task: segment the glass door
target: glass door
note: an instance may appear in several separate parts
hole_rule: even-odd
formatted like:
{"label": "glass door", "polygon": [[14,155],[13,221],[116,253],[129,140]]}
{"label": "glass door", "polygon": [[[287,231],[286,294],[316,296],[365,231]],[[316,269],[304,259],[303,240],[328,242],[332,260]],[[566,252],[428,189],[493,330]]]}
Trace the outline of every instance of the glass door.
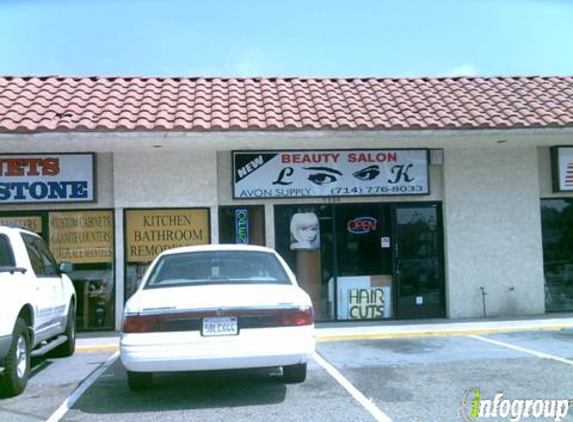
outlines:
{"label": "glass door", "polygon": [[340,204],[335,207],[335,226],[337,259],[336,284],[330,287],[330,296],[335,297],[336,311],[338,320],[361,320],[389,318],[393,317],[392,306],[392,253],[390,245],[390,233],[391,227],[389,215],[390,210],[389,206],[382,204]]}
{"label": "glass door", "polygon": [[441,210],[438,204],[425,204],[421,205],[394,205],[394,277],[396,292],[395,298],[396,308],[396,317],[401,319],[445,317],[444,282],[442,259],[442,242],[441,235],[442,231]]}

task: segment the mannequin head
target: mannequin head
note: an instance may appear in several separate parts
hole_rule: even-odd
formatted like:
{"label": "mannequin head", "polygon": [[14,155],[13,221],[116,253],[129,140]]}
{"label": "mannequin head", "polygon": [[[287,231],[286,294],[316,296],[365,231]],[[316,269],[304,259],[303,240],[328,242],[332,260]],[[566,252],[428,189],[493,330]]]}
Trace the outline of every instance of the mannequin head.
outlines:
{"label": "mannequin head", "polygon": [[290,246],[291,249],[316,249],[320,247],[320,243],[319,222],[317,216],[313,213],[297,213],[292,216],[290,224],[290,231],[292,239],[293,239]]}

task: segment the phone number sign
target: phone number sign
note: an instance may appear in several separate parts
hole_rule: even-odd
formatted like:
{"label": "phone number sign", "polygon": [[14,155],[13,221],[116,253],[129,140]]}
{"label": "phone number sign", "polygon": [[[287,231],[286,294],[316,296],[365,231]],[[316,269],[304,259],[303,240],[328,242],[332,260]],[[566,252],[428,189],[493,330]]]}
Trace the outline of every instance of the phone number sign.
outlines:
{"label": "phone number sign", "polygon": [[233,197],[243,199],[305,197],[380,196],[413,195],[426,195],[430,193],[428,170],[428,149],[416,149],[398,150],[327,150],[305,151],[233,151]]}

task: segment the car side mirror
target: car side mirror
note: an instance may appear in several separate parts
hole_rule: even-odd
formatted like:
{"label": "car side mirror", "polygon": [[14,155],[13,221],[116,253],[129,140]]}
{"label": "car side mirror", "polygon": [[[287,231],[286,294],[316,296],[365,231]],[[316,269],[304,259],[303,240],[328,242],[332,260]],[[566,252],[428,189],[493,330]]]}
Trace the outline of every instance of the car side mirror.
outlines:
{"label": "car side mirror", "polygon": [[66,274],[70,273],[74,271],[74,267],[72,263],[68,262],[61,262],[58,267],[61,273],[65,273]]}

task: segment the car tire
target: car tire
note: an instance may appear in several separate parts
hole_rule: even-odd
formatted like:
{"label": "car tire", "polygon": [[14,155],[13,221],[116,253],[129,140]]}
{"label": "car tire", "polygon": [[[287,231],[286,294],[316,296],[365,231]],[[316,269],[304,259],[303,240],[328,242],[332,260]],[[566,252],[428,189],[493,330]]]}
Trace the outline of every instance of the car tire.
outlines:
{"label": "car tire", "polygon": [[5,367],[4,371],[0,377],[0,391],[4,394],[10,396],[18,395],[25,389],[28,379],[30,371],[30,336],[27,324],[22,318],[18,318],[15,325],[12,336],[12,343],[5,361]]}
{"label": "car tire", "polygon": [[151,385],[153,378],[153,373],[149,372],[137,372],[127,371],[127,375],[128,385],[131,390],[135,391],[139,391],[147,388]]}
{"label": "car tire", "polygon": [[302,363],[304,364],[299,364],[283,366],[283,380],[288,383],[301,383],[305,381],[307,372],[307,363]]}
{"label": "car tire", "polygon": [[75,307],[73,303],[70,303],[69,308],[66,325],[66,330],[64,333],[67,338],[66,342],[65,342],[54,349],[51,355],[55,357],[66,357],[71,356],[75,352],[76,338],[76,324]]}

